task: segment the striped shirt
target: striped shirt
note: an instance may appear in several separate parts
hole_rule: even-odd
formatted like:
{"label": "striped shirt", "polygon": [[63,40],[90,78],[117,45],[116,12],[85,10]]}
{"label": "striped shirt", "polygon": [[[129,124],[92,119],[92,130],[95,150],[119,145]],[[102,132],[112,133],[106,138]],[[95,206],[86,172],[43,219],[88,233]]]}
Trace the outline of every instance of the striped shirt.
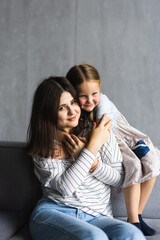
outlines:
{"label": "striped shirt", "polygon": [[[96,156],[91,152],[85,148],[84,148],[76,161],[74,158],[65,159],[61,159],[45,158],[37,156],[33,157],[35,168],[35,173],[42,185],[43,192],[46,197],[48,197],[58,204],[72,207],[80,209],[87,213],[92,215],[97,216],[101,214],[108,216],[112,216],[112,209],[110,196],[111,192],[111,186],[117,187],[122,183],[123,177],[122,157],[117,143],[115,138],[113,132],[111,132],[110,138],[101,148]],[[96,157],[99,159],[99,164],[95,171],[91,174],[89,171]]]}

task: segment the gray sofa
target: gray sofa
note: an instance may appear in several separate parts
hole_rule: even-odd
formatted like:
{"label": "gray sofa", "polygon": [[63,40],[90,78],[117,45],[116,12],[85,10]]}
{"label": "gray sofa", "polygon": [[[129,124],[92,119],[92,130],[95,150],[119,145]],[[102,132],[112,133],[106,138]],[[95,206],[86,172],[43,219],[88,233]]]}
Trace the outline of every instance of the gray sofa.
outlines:
{"label": "gray sofa", "polygon": [[[149,240],[160,240],[160,176],[158,176],[153,190],[151,195],[148,201],[143,213],[143,217],[145,218],[146,223],[147,223],[156,230],[157,234],[154,236],[147,236],[146,238]],[[114,194],[112,198],[113,208],[113,213],[115,217],[125,221],[127,220],[126,215],[125,202],[123,192],[119,192],[121,193]]]}
{"label": "gray sofa", "polygon": [[[28,228],[28,223],[30,214],[36,202],[41,196],[42,194],[40,185],[35,175],[34,175],[32,159],[27,154],[24,150],[24,143],[12,142],[0,142],[0,240],[31,240]],[[149,201],[144,212],[144,216],[147,222],[157,230],[157,235],[151,237],[147,237],[147,239],[160,240],[160,177],[158,177],[156,184]],[[113,206],[114,216],[121,219],[125,221],[126,219],[126,213],[124,201],[123,192],[121,192],[113,196]]]}

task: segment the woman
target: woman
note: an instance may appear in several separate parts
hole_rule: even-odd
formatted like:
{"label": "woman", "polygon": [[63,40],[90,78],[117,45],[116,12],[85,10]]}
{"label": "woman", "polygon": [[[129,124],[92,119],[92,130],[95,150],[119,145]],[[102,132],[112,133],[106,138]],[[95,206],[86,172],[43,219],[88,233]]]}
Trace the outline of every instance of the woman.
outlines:
{"label": "woman", "polygon": [[[57,239],[70,240],[75,239],[84,240],[133,239],[145,239],[141,231],[132,225],[112,218],[112,211],[110,197],[110,186],[119,186],[123,179],[122,157],[114,136],[110,131],[111,127],[111,120],[104,115],[98,126],[94,126],[89,139],[88,143],[84,143],[84,139],[76,137],[80,113],[80,108],[76,100],[76,96],[75,91],[66,78],[58,77],[50,77],[42,82],[38,87],[35,93],[34,97],[30,122],[28,132],[28,143],[27,147],[29,152],[33,157],[35,168],[35,172],[42,186],[44,196],[37,204],[32,214],[30,222],[30,229],[31,235],[34,240],[40,240]],[[70,145],[75,145],[73,157],[68,153],[63,142],[67,144],[68,150]],[[66,137],[69,142],[66,143]],[[85,134],[87,135],[88,127]]]}

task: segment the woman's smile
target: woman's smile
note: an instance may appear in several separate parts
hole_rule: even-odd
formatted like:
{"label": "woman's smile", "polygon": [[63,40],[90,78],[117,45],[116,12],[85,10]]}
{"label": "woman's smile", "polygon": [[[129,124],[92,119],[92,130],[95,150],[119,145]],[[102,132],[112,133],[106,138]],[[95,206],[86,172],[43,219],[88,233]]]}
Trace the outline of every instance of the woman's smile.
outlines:
{"label": "woman's smile", "polygon": [[70,118],[69,117],[69,121],[73,121],[76,120],[76,116],[74,116]]}

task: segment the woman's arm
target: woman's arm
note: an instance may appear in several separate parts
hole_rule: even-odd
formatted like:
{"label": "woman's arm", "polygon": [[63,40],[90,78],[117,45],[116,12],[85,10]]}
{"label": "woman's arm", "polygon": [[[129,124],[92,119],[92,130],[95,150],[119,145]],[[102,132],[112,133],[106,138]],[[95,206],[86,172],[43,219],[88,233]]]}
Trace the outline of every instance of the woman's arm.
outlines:
{"label": "woman's arm", "polygon": [[111,132],[110,139],[108,142],[103,145],[99,152],[99,163],[97,167],[93,172],[92,174],[99,180],[104,183],[108,184],[108,185],[116,187],[120,185],[122,183],[123,179],[123,174],[124,174],[122,162],[122,156],[117,142],[113,133],[114,132]]}
{"label": "woman's arm", "polygon": [[[64,139],[63,141],[65,144],[68,151],[70,155],[76,159],[77,159],[80,153],[87,144],[87,139],[85,138],[79,137],[79,138],[73,134],[69,135],[70,134],[66,134],[65,136],[64,134]],[[104,119],[106,118],[105,128],[107,128],[107,132],[106,139],[108,140],[112,126],[112,120],[109,118],[105,116],[104,115]],[[95,149],[95,145],[97,148],[98,144],[98,140],[99,141],[95,136],[94,139],[94,145],[93,142],[91,142],[89,147],[91,147],[93,152]],[[91,167],[90,172],[93,172],[95,170],[98,165],[98,159],[95,159],[95,160],[92,166]],[[100,118],[98,124],[96,122],[96,124],[93,128],[93,130],[101,121],[101,119]],[[104,134],[104,133],[105,132],[101,133]],[[103,138],[102,135],[101,138]],[[92,137],[92,132],[91,135]]]}
{"label": "woman's arm", "polygon": [[42,188],[46,187],[57,191],[63,195],[69,196],[72,195],[75,190],[83,181],[87,175],[94,161],[95,157],[96,156],[86,149],[83,149],[83,150],[77,160],[78,161],[74,161],[71,159],[61,159],[45,158],[35,157],[34,159],[35,169],[35,173],[42,184]]}
{"label": "woman's arm", "polygon": [[[37,175],[44,187],[48,187],[55,190],[59,192],[63,195],[69,196],[73,194],[77,187],[83,182],[89,171],[95,159],[95,156],[100,148],[108,138],[107,131],[108,124],[108,120],[105,115],[101,121],[99,125],[94,128],[91,134],[89,142],[86,147],[83,149],[78,158],[74,163],[69,163],[68,160],[51,159],[51,158],[47,159],[41,158],[43,159],[35,159],[37,167],[36,168]],[[95,139],[98,139],[98,143],[95,147]]]}

